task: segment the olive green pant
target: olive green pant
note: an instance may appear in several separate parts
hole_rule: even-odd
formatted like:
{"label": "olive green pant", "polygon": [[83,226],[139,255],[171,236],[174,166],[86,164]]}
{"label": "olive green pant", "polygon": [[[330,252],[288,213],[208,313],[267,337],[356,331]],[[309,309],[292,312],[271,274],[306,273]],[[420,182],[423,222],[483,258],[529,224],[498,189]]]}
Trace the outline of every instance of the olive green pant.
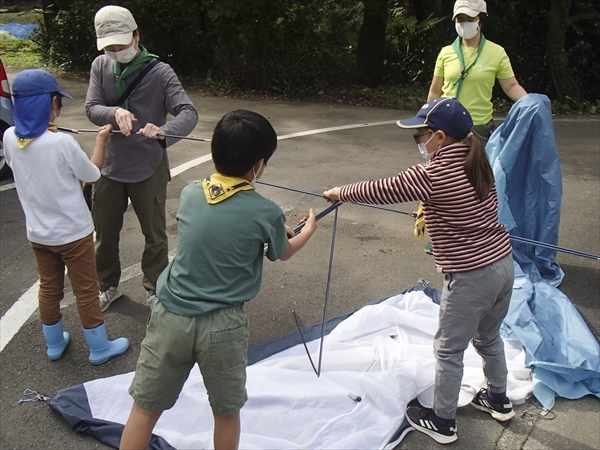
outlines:
{"label": "olive green pant", "polygon": [[169,179],[169,171],[164,160],[151,177],[143,181],[135,183],[126,183],[113,180],[103,176],[94,184],[92,213],[96,234],[95,250],[98,281],[102,292],[113,286],[118,286],[121,275],[121,267],[119,253],[120,233],[123,225],[124,215],[130,199],[145,239],[145,247],[142,255],[141,268],[144,275],[143,284],[147,290],[155,290],[157,278],[168,263],[168,241],[166,231],[166,190]]}

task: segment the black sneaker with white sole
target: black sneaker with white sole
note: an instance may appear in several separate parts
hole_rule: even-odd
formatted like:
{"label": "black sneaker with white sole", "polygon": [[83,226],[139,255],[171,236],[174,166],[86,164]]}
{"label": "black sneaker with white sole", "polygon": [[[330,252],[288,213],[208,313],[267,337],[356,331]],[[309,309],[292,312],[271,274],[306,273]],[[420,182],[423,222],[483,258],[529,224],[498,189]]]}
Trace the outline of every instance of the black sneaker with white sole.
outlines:
{"label": "black sneaker with white sole", "polygon": [[482,387],[470,404],[476,409],[487,412],[495,419],[502,422],[512,419],[515,415],[512,404],[508,398],[505,396],[501,403],[495,403],[490,400],[487,389]]}
{"label": "black sneaker with white sole", "polygon": [[454,419],[450,420],[450,423],[446,426],[442,426],[436,419],[433,409],[412,406],[407,409],[406,417],[408,421],[414,429],[428,435],[441,444],[448,444],[458,440],[456,424]]}

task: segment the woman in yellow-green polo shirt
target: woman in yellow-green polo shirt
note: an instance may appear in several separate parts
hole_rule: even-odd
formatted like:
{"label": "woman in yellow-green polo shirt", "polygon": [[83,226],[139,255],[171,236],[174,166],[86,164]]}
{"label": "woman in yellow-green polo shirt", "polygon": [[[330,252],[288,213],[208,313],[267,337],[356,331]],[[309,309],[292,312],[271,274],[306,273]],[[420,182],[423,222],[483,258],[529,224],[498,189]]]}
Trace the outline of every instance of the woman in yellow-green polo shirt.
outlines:
{"label": "woman in yellow-green polo shirt", "polygon": [[496,78],[507,96],[516,101],[527,93],[515,78],[508,56],[502,47],[485,39],[481,31],[481,14],[487,14],[486,2],[482,0],[457,0],[454,6],[453,19],[458,36],[453,44],[442,48],[437,59],[427,101],[439,97],[453,97],[458,99],[471,115],[474,123],[474,132],[485,146],[485,144],[494,128],[493,116],[492,93]]}

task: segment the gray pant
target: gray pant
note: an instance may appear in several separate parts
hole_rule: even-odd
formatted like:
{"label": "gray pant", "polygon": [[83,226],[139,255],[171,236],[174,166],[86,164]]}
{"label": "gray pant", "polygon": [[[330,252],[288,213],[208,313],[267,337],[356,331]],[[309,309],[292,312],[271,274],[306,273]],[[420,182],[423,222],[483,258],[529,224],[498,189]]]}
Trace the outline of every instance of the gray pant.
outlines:
{"label": "gray pant", "polygon": [[501,393],[506,390],[507,376],[507,369],[503,342],[498,331],[508,311],[514,280],[513,258],[512,254],[486,267],[465,273],[449,273],[445,275],[439,314],[439,327],[434,340],[434,352],[437,360],[436,367],[434,402],[434,411],[440,418],[451,419],[455,418],[463,371],[463,354],[472,338],[476,350],[483,359],[483,368],[489,390],[494,393]]}

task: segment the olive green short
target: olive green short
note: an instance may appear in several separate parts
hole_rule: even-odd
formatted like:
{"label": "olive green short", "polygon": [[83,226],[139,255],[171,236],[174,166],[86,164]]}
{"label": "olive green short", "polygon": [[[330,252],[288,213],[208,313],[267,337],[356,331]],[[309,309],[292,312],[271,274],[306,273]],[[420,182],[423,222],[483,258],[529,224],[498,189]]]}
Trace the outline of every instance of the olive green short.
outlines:
{"label": "olive green short", "polygon": [[228,308],[212,311],[196,317],[187,317],[167,311],[159,301],[155,307],[149,321],[132,383],[129,389],[130,394],[139,406],[152,411],[163,411],[174,406],[194,364],[198,363],[208,395],[210,406],[219,415],[226,416],[237,413],[247,401],[246,382],[247,352],[249,337],[249,322],[241,304]]}

